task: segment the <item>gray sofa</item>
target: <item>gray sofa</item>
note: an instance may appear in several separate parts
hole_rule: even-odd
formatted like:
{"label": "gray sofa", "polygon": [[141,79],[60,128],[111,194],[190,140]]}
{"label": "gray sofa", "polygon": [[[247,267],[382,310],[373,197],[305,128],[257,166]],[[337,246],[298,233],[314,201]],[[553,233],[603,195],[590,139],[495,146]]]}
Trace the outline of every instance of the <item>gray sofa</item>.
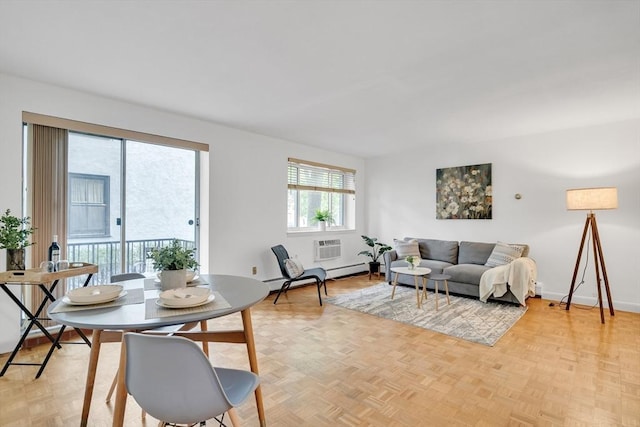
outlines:
{"label": "gray sofa", "polygon": [[[426,267],[431,269],[433,274],[449,274],[448,286],[450,293],[476,298],[479,298],[479,285],[482,274],[491,268],[484,265],[489,258],[496,243],[469,242],[465,241],[460,242],[430,239],[407,238],[404,240],[413,239],[418,241],[421,260],[420,267]],[[395,274],[391,272],[391,268],[398,266],[406,267],[407,263],[403,259],[399,259],[396,251],[392,250],[384,253],[385,268],[386,272],[385,279],[390,285],[393,281]],[[500,297],[491,297],[490,300],[501,301],[520,304],[510,290],[506,294]],[[414,276],[398,274],[398,284],[414,286]],[[519,244],[524,247],[522,257],[527,256],[529,249],[528,245]],[[427,289],[434,290],[434,282],[430,279],[427,284]],[[439,292],[443,292],[441,284]]]}

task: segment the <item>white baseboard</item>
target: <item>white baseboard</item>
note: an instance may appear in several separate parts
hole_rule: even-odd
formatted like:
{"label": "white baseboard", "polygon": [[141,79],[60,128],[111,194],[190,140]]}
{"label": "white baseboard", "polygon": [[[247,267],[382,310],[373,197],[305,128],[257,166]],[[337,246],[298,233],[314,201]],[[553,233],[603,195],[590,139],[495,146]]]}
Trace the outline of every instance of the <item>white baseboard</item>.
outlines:
{"label": "white baseboard", "polygon": [[[629,312],[640,313],[640,304],[618,301],[613,300],[614,309],[617,310]],[[579,296],[574,294],[572,298],[572,303],[589,306],[593,306],[598,304],[598,301],[596,297],[591,297]],[[566,302],[566,298],[567,294],[556,293],[552,292],[543,292],[542,298],[554,301],[561,301]],[[604,296],[603,305],[608,309],[608,305],[606,301],[606,296]]]}

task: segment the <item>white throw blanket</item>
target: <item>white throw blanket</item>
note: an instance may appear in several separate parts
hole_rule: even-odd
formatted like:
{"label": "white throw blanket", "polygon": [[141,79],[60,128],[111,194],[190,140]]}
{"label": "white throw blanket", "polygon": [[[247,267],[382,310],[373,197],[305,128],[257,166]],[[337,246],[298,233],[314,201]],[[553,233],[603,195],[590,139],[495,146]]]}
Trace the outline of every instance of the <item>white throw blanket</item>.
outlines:
{"label": "white throw blanket", "polygon": [[484,272],[481,278],[479,288],[480,300],[484,302],[492,295],[499,298],[507,292],[509,284],[512,293],[521,304],[525,305],[526,296],[535,296],[535,285],[537,278],[537,268],[534,260],[530,258],[522,257],[516,259],[509,264],[492,268]]}

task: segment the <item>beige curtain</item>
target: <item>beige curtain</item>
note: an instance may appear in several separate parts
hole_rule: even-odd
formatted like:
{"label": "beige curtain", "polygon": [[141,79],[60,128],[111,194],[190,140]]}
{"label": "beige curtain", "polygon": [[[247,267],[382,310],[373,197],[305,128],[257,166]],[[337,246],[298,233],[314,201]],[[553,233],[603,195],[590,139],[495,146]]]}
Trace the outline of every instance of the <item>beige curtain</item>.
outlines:
{"label": "beige curtain", "polygon": [[[32,241],[36,242],[31,251],[32,260],[31,265],[36,268],[44,261],[48,260],[48,248],[51,243],[53,235],[57,235],[60,248],[60,259],[66,259],[67,176],[68,168],[67,164],[68,134],[67,130],[38,125],[29,125],[30,144],[32,152],[30,156],[31,162],[30,186],[31,194],[31,222],[36,229]],[[41,302],[44,296],[41,290],[33,286],[29,286],[31,293],[31,309],[36,309]],[[65,294],[65,283],[61,280],[54,294],[56,298]]]}

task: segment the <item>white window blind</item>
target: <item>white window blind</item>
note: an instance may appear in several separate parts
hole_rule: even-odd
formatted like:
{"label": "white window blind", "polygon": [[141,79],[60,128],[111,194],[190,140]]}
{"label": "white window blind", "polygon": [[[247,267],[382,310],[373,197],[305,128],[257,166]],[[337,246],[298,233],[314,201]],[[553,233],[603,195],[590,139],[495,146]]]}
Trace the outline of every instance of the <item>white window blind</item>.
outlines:
{"label": "white window blind", "polygon": [[289,158],[288,177],[288,188],[292,190],[300,190],[319,191],[349,194],[355,194],[355,170],[308,161]]}

